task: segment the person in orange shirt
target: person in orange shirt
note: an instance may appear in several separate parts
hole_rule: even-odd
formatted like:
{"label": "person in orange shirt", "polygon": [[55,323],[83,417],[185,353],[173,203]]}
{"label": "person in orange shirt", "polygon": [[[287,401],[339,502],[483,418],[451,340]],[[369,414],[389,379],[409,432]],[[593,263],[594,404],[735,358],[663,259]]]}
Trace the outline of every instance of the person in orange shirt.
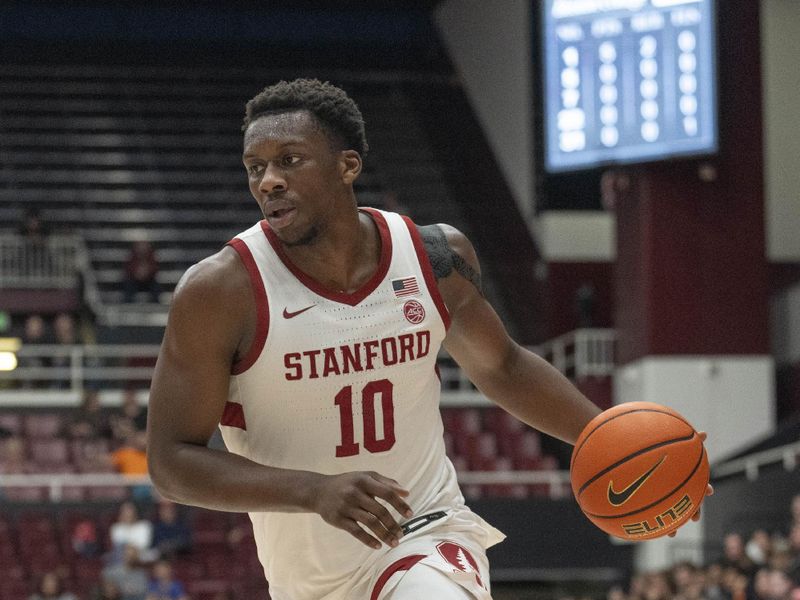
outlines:
{"label": "person in orange shirt", "polygon": [[[126,443],[112,453],[111,461],[116,470],[123,475],[132,476],[139,476],[148,475],[146,448],[147,440],[145,431],[133,431],[127,438]],[[132,495],[135,500],[142,501],[148,501],[152,499],[152,488],[148,485],[137,485],[132,488]]]}

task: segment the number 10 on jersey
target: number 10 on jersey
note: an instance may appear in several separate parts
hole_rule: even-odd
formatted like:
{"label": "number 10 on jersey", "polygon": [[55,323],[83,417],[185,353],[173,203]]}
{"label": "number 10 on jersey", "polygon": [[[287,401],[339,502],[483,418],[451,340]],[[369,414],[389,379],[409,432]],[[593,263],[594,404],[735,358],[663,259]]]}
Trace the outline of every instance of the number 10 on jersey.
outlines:
{"label": "number 10 on jersey", "polygon": [[[361,391],[361,397],[363,428],[363,446],[369,453],[378,453],[387,451],[392,448],[395,442],[393,395],[393,384],[387,378],[368,382]],[[336,394],[334,403],[339,407],[341,432],[341,444],[336,447],[336,457],[345,457],[354,456],[360,453],[360,444],[355,440],[354,429],[353,398],[353,387],[349,385],[344,387]],[[377,397],[380,397],[382,417],[382,435],[378,436],[376,420],[376,407]]]}

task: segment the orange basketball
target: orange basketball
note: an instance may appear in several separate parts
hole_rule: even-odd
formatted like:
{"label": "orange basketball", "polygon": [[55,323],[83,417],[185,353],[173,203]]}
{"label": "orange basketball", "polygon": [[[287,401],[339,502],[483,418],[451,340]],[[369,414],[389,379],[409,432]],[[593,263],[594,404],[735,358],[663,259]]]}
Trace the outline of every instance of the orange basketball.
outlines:
{"label": "orange basketball", "polygon": [[573,450],[570,469],[572,488],[580,508],[593,523],[609,534],[628,540],[646,540],[666,535],[689,521],[704,498],[709,480],[709,464],[703,441],[693,427],[677,412],[664,406],[647,402],[632,402],[616,406],[595,417],[580,434]]}

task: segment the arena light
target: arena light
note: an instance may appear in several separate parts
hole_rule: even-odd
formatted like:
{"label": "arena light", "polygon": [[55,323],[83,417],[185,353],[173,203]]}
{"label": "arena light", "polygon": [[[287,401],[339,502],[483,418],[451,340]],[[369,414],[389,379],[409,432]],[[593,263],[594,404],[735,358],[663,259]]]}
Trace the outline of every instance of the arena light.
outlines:
{"label": "arena light", "polygon": [[8,352],[0,351],[0,371],[12,371],[17,368],[18,363],[17,359],[16,354],[12,352]]}
{"label": "arena light", "polygon": [[0,338],[0,371],[11,371],[17,368],[18,362],[16,354],[19,350],[21,346],[21,340],[18,338]]}

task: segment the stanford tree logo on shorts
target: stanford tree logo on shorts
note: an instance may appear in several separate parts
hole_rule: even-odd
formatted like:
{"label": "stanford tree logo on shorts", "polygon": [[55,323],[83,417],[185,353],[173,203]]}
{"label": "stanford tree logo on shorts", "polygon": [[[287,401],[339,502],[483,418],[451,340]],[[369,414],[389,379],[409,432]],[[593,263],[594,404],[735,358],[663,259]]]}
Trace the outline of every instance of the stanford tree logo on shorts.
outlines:
{"label": "stanford tree logo on shorts", "polygon": [[425,319],[425,311],[423,306],[418,300],[409,300],[403,304],[403,310],[405,318],[412,324],[419,324]]}
{"label": "stanford tree logo on shorts", "polygon": [[452,542],[442,542],[437,545],[437,549],[439,553],[447,562],[458,570],[467,573],[474,573],[477,582],[479,586],[485,589],[481,579],[479,569],[476,561],[469,551],[457,544]]}

